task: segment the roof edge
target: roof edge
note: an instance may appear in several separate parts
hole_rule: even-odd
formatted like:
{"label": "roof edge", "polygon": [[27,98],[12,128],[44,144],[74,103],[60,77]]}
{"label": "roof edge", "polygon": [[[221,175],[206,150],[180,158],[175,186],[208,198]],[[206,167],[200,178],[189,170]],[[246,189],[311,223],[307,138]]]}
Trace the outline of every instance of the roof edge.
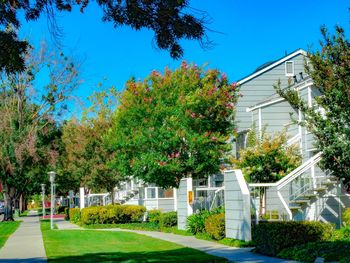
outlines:
{"label": "roof edge", "polygon": [[241,85],[250,80],[263,73],[280,64],[297,55],[301,54],[305,56],[307,55],[307,53],[306,51],[302,49],[298,49],[290,54],[276,61],[272,64],[258,71],[253,73],[242,79],[237,82],[240,86]]}

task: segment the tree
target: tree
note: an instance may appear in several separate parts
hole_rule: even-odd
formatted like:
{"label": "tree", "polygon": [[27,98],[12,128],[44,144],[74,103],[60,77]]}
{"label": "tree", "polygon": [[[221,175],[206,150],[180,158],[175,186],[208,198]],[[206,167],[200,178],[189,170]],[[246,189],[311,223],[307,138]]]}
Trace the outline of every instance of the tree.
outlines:
{"label": "tree", "polygon": [[[239,152],[239,159],[231,159],[234,166],[242,170],[246,180],[251,183],[272,183],[281,179],[301,164],[301,157],[298,145],[287,145],[287,138],[286,131],[272,135],[269,135],[263,130],[261,137],[257,135],[255,125],[252,128],[248,135],[247,144],[247,148],[243,149]],[[261,215],[265,213],[265,207],[266,199],[265,188],[260,188],[258,192],[260,196],[260,213]]]}
{"label": "tree", "polygon": [[[206,39],[205,30],[205,13],[196,11],[199,18],[189,13],[189,0],[169,0],[165,1],[161,0],[125,0],[121,1],[105,0],[100,0],[96,3],[102,8],[104,13],[102,21],[107,22],[111,22],[115,27],[125,25],[137,30],[144,28],[154,31],[156,45],[161,49],[168,50],[173,58],[180,58],[183,54],[183,50],[178,41],[182,39],[198,40],[203,45]],[[21,27],[16,15],[20,11],[24,11],[26,20],[37,20],[42,13],[46,13],[54,32],[56,27],[55,18],[55,12],[71,11],[74,6],[79,6],[82,13],[91,1],[87,0],[78,0],[74,1],[70,0],[37,0],[33,1],[23,0],[5,0],[0,2],[0,26],[8,29],[0,31],[0,70],[6,70],[6,72],[14,72],[23,71],[25,66],[23,58],[24,53],[28,46],[28,42],[19,40],[15,31]]]}
{"label": "tree", "polygon": [[107,139],[116,156],[112,163],[113,168],[123,176],[134,176],[148,183],[154,183],[165,188],[178,186],[181,178],[186,177],[198,178],[207,176],[218,172],[227,152],[231,150],[229,140],[234,128],[234,108],[238,95],[238,89],[235,83],[230,84],[225,75],[216,70],[208,70],[183,62],[180,68],[174,71],[165,68],[164,74],[154,71],[143,82],[130,79],[126,84],[126,89],[121,96],[120,103],[113,119],[113,126]]}
{"label": "tree", "polygon": [[[2,183],[5,200],[6,212],[4,220],[12,220],[12,207],[15,200],[32,189],[39,186],[45,180],[42,176],[46,176],[45,171],[38,168],[54,168],[58,151],[56,142],[59,135],[59,129],[56,124],[57,118],[66,107],[64,102],[70,94],[71,90],[77,86],[79,80],[76,68],[72,60],[66,57],[61,53],[57,54],[49,52],[43,47],[38,53],[34,51],[27,55],[27,67],[23,73],[13,74],[3,74],[0,85],[0,182]],[[36,87],[35,79],[40,73],[43,78],[43,72],[48,74],[48,83],[42,88]]]}
{"label": "tree", "polygon": [[306,127],[316,137],[315,147],[322,153],[321,168],[331,170],[335,176],[344,180],[344,184],[349,184],[350,180],[350,73],[350,42],[345,38],[344,30],[340,27],[336,27],[336,31],[334,35],[330,35],[324,26],[321,30],[323,37],[321,45],[322,50],[308,53],[309,64],[306,64],[306,71],[313,80],[315,92],[322,95],[315,97],[315,103],[310,107],[300,96],[300,94],[291,87],[283,89],[276,84],[276,89],[279,95],[286,99],[291,105],[302,112],[304,119],[300,124]]}
{"label": "tree", "polygon": [[104,142],[104,137],[111,127],[111,119],[114,108],[117,94],[113,87],[107,91],[103,91],[93,94],[90,98],[91,106],[85,109],[82,120],[79,123],[75,118],[65,124],[63,128],[63,140],[65,151],[63,166],[63,171],[75,179],[75,186],[78,181],[79,186],[84,186],[94,191],[103,191],[107,190],[111,195],[113,204],[114,200],[114,189],[118,184],[121,179],[118,172],[109,168],[109,162],[114,156],[113,152],[109,151]]}

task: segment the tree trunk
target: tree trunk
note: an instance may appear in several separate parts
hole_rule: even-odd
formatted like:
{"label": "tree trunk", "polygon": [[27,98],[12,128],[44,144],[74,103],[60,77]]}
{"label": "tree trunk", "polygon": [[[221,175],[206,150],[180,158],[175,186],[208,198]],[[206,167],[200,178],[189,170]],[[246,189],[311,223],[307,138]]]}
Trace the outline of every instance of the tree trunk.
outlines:
{"label": "tree trunk", "polygon": [[6,185],[5,183],[3,192],[4,196],[4,216],[3,221],[14,221],[13,214],[14,196],[14,189],[12,186],[11,188]]}
{"label": "tree trunk", "polygon": [[114,187],[110,190],[111,200],[112,205],[116,204],[115,203],[114,197],[115,197],[114,191]]}

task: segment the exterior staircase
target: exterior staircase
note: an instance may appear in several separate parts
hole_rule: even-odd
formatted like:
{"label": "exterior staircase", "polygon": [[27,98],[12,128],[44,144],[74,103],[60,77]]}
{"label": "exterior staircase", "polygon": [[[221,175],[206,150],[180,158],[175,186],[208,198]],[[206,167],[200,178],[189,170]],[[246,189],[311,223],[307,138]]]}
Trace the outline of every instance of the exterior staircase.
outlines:
{"label": "exterior staircase", "polygon": [[[298,214],[302,213],[318,200],[329,193],[333,189],[339,185],[338,179],[327,172],[320,172],[316,173],[315,170],[321,159],[322,153],[318,153],[298,167],[293,171],[277,182],[273,183],[253,183],[248,185],[251,191],[251,194],[259,192],[263,187],[266,194],[266,199],[265,210],[266,214],[278,214],[278,220],[284,219],[289,220],[294,220]],[[253,197],[251,202],[256,202],[251,206],[254,208],[258,207],[257,199]]]}

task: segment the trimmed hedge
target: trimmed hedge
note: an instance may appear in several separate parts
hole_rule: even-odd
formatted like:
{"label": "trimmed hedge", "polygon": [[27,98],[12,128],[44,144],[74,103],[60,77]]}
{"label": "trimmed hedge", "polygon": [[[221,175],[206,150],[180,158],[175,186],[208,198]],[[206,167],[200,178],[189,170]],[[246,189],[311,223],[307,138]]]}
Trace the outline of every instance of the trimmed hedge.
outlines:
{"label": "trimmed hedge", "polygon": [[283,249],[279,254],[278,252],[278,257],[286,259],[290,259],[309,263],[313,263],[317,257],[323,257],[325,260],[325,262],[331,262],[350,263],[350,257],[349,253],[350,249],[350,243],[345,241],[337,241],[333,242],[329,241],[324,241],[322,242],[317,242],[300,245],[290,248]]}
{"label": "trimmed hedge", "polygon": [[160,228],[165,228],[175,226],[177,225],[177,212],[170,212],[166,213],[162,213],[160,216],[159,220],[159,224]]}
{"label": "trimmed hedge", "polygon": [[89,207],[82,209],[81,214],[81,223],[86,225],[95,224],[113,224],[122,223],[141,222],[145,213],[146,209],[144,206],[130,205],[110,205],[108,206],[103,206]]}
{"label": "trimmed hedge", "polygon": [[211,238],[215,239],[216,240],[220,240],[224,238],[225,236],[225,215],[224,213],[220,213],[222,214],[211,215],[205,219],[205,230]]}
{"label": "trimmed hedge", "polygon": [[346,208],[342,215],[342,217],[343,221],[346,226],[350,226],[350,208]]}
{"label": "trimmed hedge", "polygon": [[74,223],[76,223],[80,222],[81,217],[81,213],[80,208],[72,208],[70,209],[69,210],[69,220]]}
{"label": "trimmed hedge", "polygon": [[292,222],[265,222],[253,227],[252,232],[252,239],[256,246],[255,251],[259,253],[272,256],[276,256],[283,249],[311,242],[316,242],[329,239],[332,235],[333,227],[332,225],[319,222]]}

